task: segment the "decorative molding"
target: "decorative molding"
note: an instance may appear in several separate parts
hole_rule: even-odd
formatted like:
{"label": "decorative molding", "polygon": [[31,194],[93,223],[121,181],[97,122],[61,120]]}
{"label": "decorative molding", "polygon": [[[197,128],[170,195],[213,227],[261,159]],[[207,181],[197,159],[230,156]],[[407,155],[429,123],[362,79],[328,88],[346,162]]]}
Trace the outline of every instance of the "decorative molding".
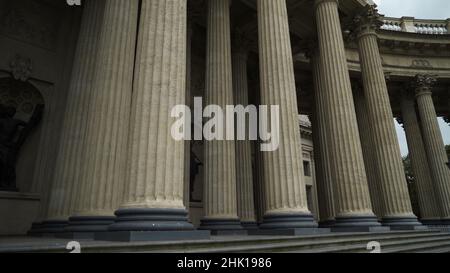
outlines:
{"label": "decorative molding", "polygon": [[21,55],[17,54],[16,55],[10,63],[11,73],[13,75],[14,79],[19,80],[24,82],[28,80],[30,77],[33,71],[33,67],[31,58],[22,57]]}

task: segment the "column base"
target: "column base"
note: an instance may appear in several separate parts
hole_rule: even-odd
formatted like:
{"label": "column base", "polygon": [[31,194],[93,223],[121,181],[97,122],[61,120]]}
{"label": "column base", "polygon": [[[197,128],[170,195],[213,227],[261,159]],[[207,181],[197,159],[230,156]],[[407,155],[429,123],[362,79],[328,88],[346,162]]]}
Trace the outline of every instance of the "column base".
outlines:
{"label": "column base", "polygon": [[272,214],[264,216],[264,220],[260,227],[261,230],[282,229],[286,230],[287,229],[314,229],[318,228],[318,225],[314,218],[312,214],[301,213],[295,214],[285,214],[279,213],[281,214]]}
{"label": "column base", "polygon": [[369,215],[365,216],[343,217],[337,217],[335,224],[331,228],[331,232],[390,232],[390,227],[384,227],[379,223],[377,218],[373,215]]}
{"label": "column base", "polygon": [[[116,216],[115,222],[108,227],[108,232],[133,232],[156,231],[192,231],[196,228],[188,221],[188,212],[183,209],[144,209],[138,208],[136,209],[120,209],[115,212]],[[130,236],[130,238],[136,237],[137,235]]]}
{"label": "column base", "polygon": [[440,225],[446,226],[450,226],[450,219],[443,218],[442,220],[441,218]]}
{"label": "column base", "polygon": [[48,221],[44,221],[39,231],[40,234],[44,234],[44,237],[46,237],[50,234],[64,233],[65,229],[65,228],[68,224],[68,221],[60,220],[52,220]]}
{"label": "column base", "polygon": [[96,232],[103,232],[108,231],[108,227],[115,222],[116,217],[112,216],[75,216],[69,218],[69,222],[67,227],[65,228],[65,232],[70,233],[90,233],[92,234]]}
{"label": "column base", "polygon": [[440,218],[436,218],[438,219],[420,219],[420,221],[423,225],[430,226],[437,226],[442,224],[442,222]]}
{"label": "column base", "polygon": [[125,242],[134,242],[157,241],[183,241],[206,240],[210,240],[210,231],[202,231],[188,230],[186,231],[127,231],[107,232],[103,232],[95,233],[94,238],[97,241]]}
{"label": "column base", "polygon": [[241,222],[241,226],[242,225],[244,229],[249,230],[253,230],[258,229],[258,224],[255,222]]}
{"label": "column base", "polygon": [[417,217],[383,217],[382,222],[383,226],[386,226],[392,228],[390,229],[394,231],[409,230],[426,230],[427,228],[428,227],[422,225],[418,220]]}
{"label": "column base", "polygon": [[209,230],[211,233],[211,235],[221,236],[221,235],[225,236],[230,235],[248,235],[247,230],[245,230],[238,219],[206,219],[206,218],[201,220],[201,224],[198,230]]}
{"label": "column base", "polygon": [[333,227],[336,223],[336,220],[325,220],[327,221],[319,222],[319,227],[322,228],[329,228]]}
{"label": "column base", "polygon": [[41,230],[43,226],[43,223],[38,222],[40,223],[34,222],[36,223],[32,223],[32,227],[30,229],[27,233],[27,236],[34,237],[38,237],[42,236]]}
{"label": "column base", "polygon": [[295,236],[314,235],[327,234],[331,232],[332,231],[328,228],[294,228],[290,229],[270,229],[262,230],[264,229],[255,230],[251,230],[247,233],[252,236]]}

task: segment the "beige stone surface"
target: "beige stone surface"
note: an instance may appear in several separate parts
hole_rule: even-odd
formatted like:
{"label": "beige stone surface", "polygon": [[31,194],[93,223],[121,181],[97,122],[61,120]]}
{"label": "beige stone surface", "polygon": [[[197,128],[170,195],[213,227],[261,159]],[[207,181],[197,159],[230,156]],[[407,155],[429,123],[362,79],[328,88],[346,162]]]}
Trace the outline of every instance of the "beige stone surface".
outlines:
{"label": "beige stone surface", "polygon": [[370,195],[374,212],[380,219],[383,214],[383,201],[380,186],[380,181],[377,168],[378,166],[374,156],[374,148],[373,137],[371,129],[372,127],[369,121],[366,100],[362,89],[359,83],[354,83],[353,90],[355,104],[355,108],[358,124],[363,153],[364,160]]}
{"label": "beige stone surface", "polygon": [[408,145],[409,152],[413,173],[415,177],[415,183],[418,199],[421,216],[421,220],[439,220],[441,212],[436,197],[436,193],[431,174],[430,167],[425,148],[419,122],[417,116],[414,97],[406,91],[402,95],[401,102],[402,118]]}
{"label": "beige stone surface", "polygon": [[324,113],[324,101],[325,103],[324,95],[325,95],[322,84],[322,78],[320,66],[320,56],[315,43],[311,46],[317,49],[311,49],[311,63],[314,85],[314,109],[312,126],[313,126],[314,155],[316,171],[316,182],[318,194],[320,222],[334,221],[336,215],[335,208],[334,187],[331,166],[332,164],[330,156],[329,145],[327,145],[327,123],[329,122]]}
{"label": "beige stone surface", "polygon": [[[255,223],[256,219],[254,197],[253,175],[252,166],[251,142],[248,138],[248,133],[246,133],[246,140],[236,140],[235,144],[236,148],[236,173],[237,195],[237,200],[238,214],[242,223]],[[233,49],[232,58],[233,80],[233,87],[234,105],[248,106],[248,98],[249,94],[248,89],[247,64],[248,55],[247,54],[247,49],[238,46]],[[248,131],[249,125],[247,117],[247,124],[244,128]]]}
{"label": "beige stone surface", "polygon": [[144,0],[142,6],[137,51],[132,106],[129,149],[124,202],[120,208],[149,208],[184,209],[184,156],[185,146],[183,141],[176,141],[171,135],[171,126],[176,119],[170,116],[173,107],[184,104],[186,99],[186,25],[187,5],[185,0]]}
{"label": "beige stone surface", "polygon": [[50,190],[50,198],[47,216],[47,220],[67,220],[75,211],[80,192],[80,181],[82,177],[82,166],[84,159],[89,113],[89,105],[91,101],[94,88],[94,78],[98,57],[98,35],[101,29],[103,16],[104,4],[104,0],[98,1],[87,1],[82,20],[70,85],[68,98],[61,137],[61,141],[55,168],[52,186]]}
{"label": "beige stone surface", "polygon": [[138,0],[127,1],[115,0],[106,1],[101,31],[99,35],[98,55],[96,63],[96,69],[93,86],[94,92],[90,100],[88,127],[86,134],[85,151],[82,161],[82,175],[77,186],[81,187],[75,216],[113,216],[122,198],[126,171],[127,148],[133,74],[135,40],[137,28],[138,10]]}
{"label": "beige stone surface", "polygon": [[330,157],[332,164],[332,175],[335,186],[336,217],[348,217],[364,215],[369,216],[373,215],[362,151],[351,87],[350,79],[345,56],[344,44],[339,17],[337,1],[328,1],[316,0],[316,18],[319,46],[322,89],[324,93],[324,117],[328,120],[327,127],[327,145],[329,145]]}
{"label": "beige stone surface", "polygon": [[[205,101],[206,105],[217,105],[224,109],[228,105],[233,105],[232,66],[231,47],[230,24],[230,0],[209,0],[207,11],[208,15],[207,28],[206,77],[206,88]],[[235,141],[205,141],[204,192],[204,209],[205,219],[209,220],[214,219],[238,219],[236,187]]]}
{"label": "beige stone surface", "polygon": [[379,50],[376,31],[378,22],[377,14],[375,9],[369,9],[366,13],[362,15],[356,23],[356,32],[361,64],[363,86],[366,103],[368,118],[371,125],[371,131],[373,143],[373,154],[377,164],[378,176],[380,182],[381,197],[384,203],[382,216],[383,218],[414,217],[411,204],[408,190],[399,146],[399,142],[396,134],[393,116],[384,73]]}
{"label": "beige stone surface", "polygon": [[441,209],[441,218],[444,220],[450,220],[450,170],[446,164],[448,160],[442,136],[437,119],[437,116],[432,96],[432,89],[435,79],[433,76],[425,75],[419,75],[416,79],[416,94],[418,109],[422,127],[423,138],[433,181],[436,192],[437,201]]}
{"label": "beige stone surface", "polygon": [[300,133],[298,121],[298,112],[295,81],[294,76],[292,52],[290,41],[287,9],[285,0],[258,0],[259,49],[260,63],[261,95],[261,104],[269,106],[278,105],[280,109],[280,145],[277,151],[262,153],[264,168],[264,186],[266,197],[266,215],[285,213],[310,213],[308,209],[305,184],[303,173],[303,161],[302,157]]}

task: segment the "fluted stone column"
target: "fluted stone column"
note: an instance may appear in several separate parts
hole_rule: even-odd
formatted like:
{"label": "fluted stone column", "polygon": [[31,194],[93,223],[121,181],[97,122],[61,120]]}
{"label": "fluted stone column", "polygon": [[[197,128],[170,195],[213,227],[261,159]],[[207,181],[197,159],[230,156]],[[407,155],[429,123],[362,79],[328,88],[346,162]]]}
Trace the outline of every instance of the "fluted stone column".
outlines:
{"label": "fluted stone column", "polygon": [[[191,100],[192,102],[191,83],[191,68],[192,64],[191,60],[192,56],[192,23],[188,18],[187,25],[187,29],[186,60],[186,90],[185,99],[186,105],[192,109],[192,105]],[[184,204],[189,214],[190,206],[190,194],[192,190],[190,186],[191,164],[191,141],[185,139],[184,164]]]}
{"label": "fluted stone column", "polygon": [[378,44],[377,29],[383,24],[380,20],[375,6],[369,6],[366,10],[355,18],[357,40],[359,51],[368,118],[371,125],[371,129],[373,144],[373,153],[376,161],[381,192],[384,203],[382,217],[383,225],[390,226],[396,228],[407,228],[421,225],[413,213],[406,181],[400,150],[399,142],[396,134],[394,120],[380,54]]}
{"label": "fluted stone column", "polygon": [[85,151],[80,168],[82,173],[77,182],[80,190],[77,200],[77,211],[70,219],[70,223],[67,230],[73,232],[87,232],[106,231],[109,224],[113,223],[115,218],[114,213],[122,198],[126,169],[127,141],[128,137],[130,105],[131,101],[135,42],[139,4],[137,0],[124,1],[118,0],[107,0],[105,4],[104,18],[102,24],[102,29],[99,35],[98,57],[93,85],[93,93],[88,110],[90,115],[87,121],[86,141],[84,145]]}
{"label": "fluted stone column", "polygon": [[327,143],[327,122],[329,122],[324,115],[324,100],[323,96],[325,95],[322,84],[322,78],[320,66],[320,54],[315,43],[310,50],[314,89],[314,113],[312,116],[313,133],[314,153],[316,173],[316,182],[318,194],[320,221],[320,226],[327,227],[334,225],[336,216],[335,207],[333,183],[329,147]]}
{"label": "fluted stone column", "polygon": [[63,127],[61,135],[61,141],[54,173],[53,184],[51,188],[49,206],[47,214],[47,218],[40,232],[62,232],[67,223],[69,218],[73,213],[75,209],[75,203],[79,195],[79,180],[81,177],[81,172],[80,167],[83,161],[85,134],[87,129],[88,111],[86,111],[89,105],[93,91],[93,80],[95,72],[97,58],[98,36],[102,23],[104,4],[104,0],[90,0],[85,3],[74,61]]}
{"label": "fluted stone column", "polygon": [[[244,228],[256,228],[256,219],[254,198],[253,175],[252,166],[251,143],[247,136],[245,140],[236,140],[236,173],[237,195],[237,199],[238,215]],[[249,103],[247,67],[248,52],[246,48],[242,46],[243,40],[242,34],[237,37],[235,42],[238,43],[234,48],[232,54],[233,84],[234,105],[242,105],[243,107],[247,107]],[[249,127],[248,118],[246,118],[247,124],[244,128],[247,133]]]}
{"label": "fluted stone column", "polygon": [[448,160],[441,132],[439,126],[436,112],[432,96],[432,86],[436,80],[435,77],[427,75],[418,75],[416,78],[416,94],[418,107],[422,128],[424,142],[430,169],[436,191],[437,200],[441,209],[441,217],[442,223],[447,225],[450,224],[450,170],[446,164]]}
{"label": "fluted stone column", "polygon": [[266,209],[264,221],[260,229],[308,229],[317,227],[315,220],[308,208],[307,203],[306,189],[303,172],[303,164],[300,133],[298,121],[298,112],[292,53],[290,40],[287,9],[285,0],[257,0],[259,39],[260,74],[261,86],[261,104],[268,106],[278,105],[280,110],[279,125],[279,146],[277,150],[263,153],[264,173],[264,186],[266,198]]}
{"label": "fluted stone column", "polygon": [[[201,229],[205,229],[214,231],[227,230],[238,230],[242,229],[238,215],[237,205],[236,180],[235,141],[226,141],[214,140],[205,142],[204,205],[204,211],[205,215],[202,220]],[[207,38],[206,73],[206,105],[218,105],[224,110],[228,104],[233,106],[232,65],[230,28],[230,0],[209,0],[207,10]]]}
{"label": "fluted stone column", "polygon": [[427,157],[420,127],[417,116],[414,97],[406,91],[404,91],[401,98],[401,105],[403,126],[405,131],[407,140],[412,169],[415,179],[415,183],[417,191],[418,199],[421,215],[421,222],[424,224],[439,224],[440,220],[440,209],[436,198],[435,191]]}
{"label": "fluted stone column", "polygon": [[378,218],[381,219],[383,212],[383,200],[379,183],[378,168],[373,152],[374,146],[372,136],[371,125],[368,117],[367,108],[365,97],[359,83],[353,83],[353,91],[355,104],[355,108],[358,124],[363,153],[365,167],[372,204],[373,209]]}
{"label": "fluted stone column", "polygon": [[116,212],[117,222],[109,227],[109,231],[124,232],[133,240],[134,236],[144,236],[141,234],[157,234],[162,231],[172,231],[176,232],[189,231],[194,229],[193,225],[189,223],[183,197],[184,191],[184,142],[175,140],[171,133],[171,128],[176,119],[171,117],[172,110],[176,105],[185,105],[186,95],[186,26],[187,0],[145,0],[142,2],[135,69],[128,161],[124,201]]}
{"label": "fluted stone column", "polygon": [[354,229],[369,230],[380,226],[372,210],[360,139],[354,105],[352,92],[338,10],[338,1],[315,0],[315,10],[320,56],[320,80],[323,92],[323,115],[327,121],[327,143],[330,157],[333,182],[335,186],[336,229]]}

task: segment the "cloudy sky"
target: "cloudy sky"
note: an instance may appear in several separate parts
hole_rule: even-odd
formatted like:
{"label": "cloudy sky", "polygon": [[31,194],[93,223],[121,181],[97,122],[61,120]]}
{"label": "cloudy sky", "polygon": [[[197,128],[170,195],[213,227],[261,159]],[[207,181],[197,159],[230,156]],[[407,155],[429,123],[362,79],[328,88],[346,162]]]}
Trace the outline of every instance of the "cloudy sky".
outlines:
{"label": "cloudy sky", "polygon": [[426,19],[443,19],[450,18],[450,0],[373,0],[379,7],[380,13],[387,15],[385,16],[393,17],[412,16],[417,18]]}
{"label": "cloudy sky", "polygon": [[[450,0],[374,0],[374,2],[378,4],[380,13],[390,17],[412,16],[416,18],[427,19],[443,19],[450,18]],[[407,155],[408,151],[406,139],[403,128],[396,124],[402,152],[403,156]],[[443,133],[445,143],[450,145],[450,126],[441,119],[439,121],[442,133]]]}

